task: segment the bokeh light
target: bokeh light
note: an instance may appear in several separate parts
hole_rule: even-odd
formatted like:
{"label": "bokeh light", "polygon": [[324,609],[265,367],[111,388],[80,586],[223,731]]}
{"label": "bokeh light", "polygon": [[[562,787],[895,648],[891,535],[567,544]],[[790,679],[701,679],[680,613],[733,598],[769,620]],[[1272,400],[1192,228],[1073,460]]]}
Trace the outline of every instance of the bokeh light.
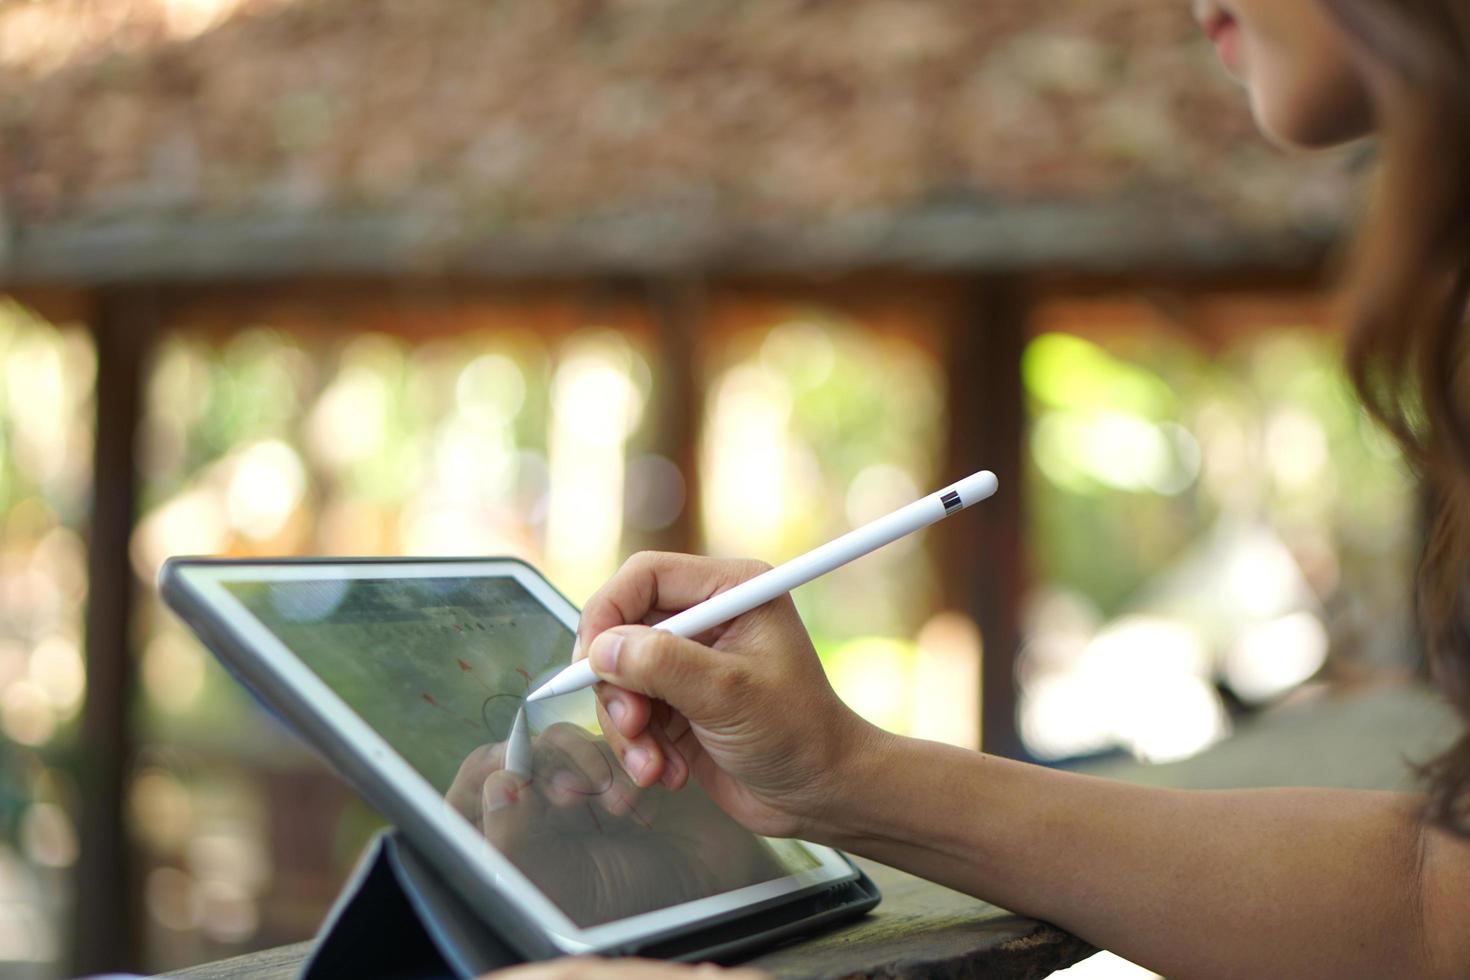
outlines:
{"label": "bokeh light", "polygon": [[80,646],[83,607],[87,594],[84,530],[89,499],[95,356],[86,332],[75,325],[50,323],[13,301],[0,299],[0,975],[12,964],[28,964],[41,971],[59,955],[72,896],[67,875],[78,859],[77,804],[66,770],[75,765],[76,726],[87,687]]}
{"label": "bokeh light", "polygon": [[546,560],[548,570],[575,601],[582,601],[604,582],[618,564],[622,538],[626,476],[626,443],[641,421],[646,395],[637,382],[648,370],[619,334],[599,332],[577,339],[565,350],[552,381],[552,418],[548,449],[550,488],[546,529]]}
{"label": "bokeh light", "polygon": [[[825,309],[799,308],[731,338],[727,356],[709,387],[702,455],[703,518],[712,552],[781,562],[935,490],[943,427],[941,373],[930,352],[913,338],[876,335],[860,321]],[[838,694],[861,714],[886,729],[962,744],[979,744],[979,640],[972,621],[956,612],[936,616],[936,576],[921,535],[904,539],[796,591],[795,597]]]}
{"label": "bokeh light", "polygon": [[[1117,750],[1160,761],[1203,750],[1252,713],[1310,694],[1347,669],[1404,667],[1414,505],[1393,446],[1355,408],[1324,325],[1259,290],[1258,272],[1319,290],[1307,266],[1349,213],[1357,172],[1324,153],[1284,159],[1251,139],[1249,112],[1180,5],[978,4],[749,4],[740,18],[685,18],[680,4],[521,4],[307,3],[296,0],[0,1],[0,68],[13,83],[7,97],[3,258],[58,263],[76,246],[85,260],[45,284],[38,301],[131,327],[148,347],[132,540],[135,761],[125,800],[145,912],[146,968],[170,969],[311,935],[378,818],[285,732],[158,602],[152,586],[170,555],[505,554],[530,561],[579,602],[630,552],[649,545],[784,560],[934,488],[976,442],[1023,449],[1024,472],[1003,474],[1003,491],[1023,496],[1024,527],[987,529],[1023,542],[1023,558],[983,572],[919,534],[800,590],[796,602],[840,694],[879,725],[962,746],[979,741],[983,657],[1010,658],[1012,637],[981,636],[970,612],[1030,595],[1018,672],[1026,744],[1046,759]],[[89,331],[0,298],[0,965],[49,979],[69,951],[64,928],[75,889],[81,713],[91,688],[83,656],[96,380],[100,365]],[[1012,327],[1025,303],[1025,432],[979,429],[991,420],[947,417],[981,377],[951,373],[961,331]],[[1074,264],[1148,289],[1072,295]],[[1201,278],[1169,283],[1186,266],[1224,283],[1244,265],[1229,317]],[[157,266],[180,241],[199,241],[177,268]]]}
{"label": "bokeh light", "polygon": [[[1034,598],[1020,672],[1022,735],[1033,753],[1056,760],[1121,748],[1154,761],[1182,758],[1208,747],[1229,731],[1231,706],[1266,706],[1293,693],[1335,661],[1341,665],[1404,664],[1414,491],[1401,463],[1356,404],[1341,369],[1339,342],[1317,324],[1234,324],[1239,337],[1221,351],[1160,338],[1157,311],[1138,304],[1130,328],[1127,303],[1063,305],[1040,317],[1048,326],[1026,348],[1024,377],[1033,413],[1030,453],[1035,470],[1031,543],[1044,585]],[[1357,620],[1365,598],[1401,629],[1363,630]],[[1105,313],[1112,333],[1097,333],[1091,324],[1093,310]]]}
{"label": "bokeh light", "polygon": [[[535,562],[572,595],[584,595],[609,575],[627,548],[626,536],[669,526],[684,510],[685,483],[678,467],[642,435],[652,380],[636,339],[595,323],[577,325],[558,338],[515,329],[412,340],[381,332],[295,334],[259,323],[233,334],[199,336],[183,330],[164,336],[150,365],[140,454],[145,468],[143,511],[132,540],[132,563],[141,583],[151,582],[166,558],[176,554],[506,554]],[[309,931],[377,819],[256,707],[210,655],[143,590],[138,645],[145,749],[129,790],[129,820],[146,855],[145,896],[152,956],[165,964],[200,958],[201,943],[220,953]],[[324,788],[317,823],[282,820],[276,782],[296,772],[312,773]],[[66,701],[38,703],[29,661],[22,660],[16,725],[37,728]],[[68,695],[62,647],[47,653],[46,692]],[[310,861],[291,851],[297,837],[314,834]],[[11,659],[0,646],[0,672]],[[64,542],[50,546],[64,560]]]}

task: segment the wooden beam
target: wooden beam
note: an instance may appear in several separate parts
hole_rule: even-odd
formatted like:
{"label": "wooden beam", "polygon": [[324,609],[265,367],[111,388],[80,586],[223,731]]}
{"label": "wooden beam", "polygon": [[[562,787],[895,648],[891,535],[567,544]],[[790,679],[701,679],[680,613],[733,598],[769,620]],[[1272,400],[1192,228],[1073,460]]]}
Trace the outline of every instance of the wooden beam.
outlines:
{"label": "wooden beam", "polygon": [[970,615],[980,627],[983,645],[981,707],[982,746],[985,751],[1013,758],[1026,758],[1018,733],[1015,663],[1020,643],[1020,613],[1027,577],[1022,533],[1024,513],[1024,394],[1020,371],[1029,304],[1025,284],[1009,278],[980,281],[961,321],[950,325],[945,363],[948,379],[949,430],[946,468],[949,481],[983,468],[997,473],[1000,489],[996,496],[962,518],[968,525],[963,533],[934,535],[947,606]]}
{"label": "wooden beam", "polygon": [[109,290],[100,296],[92,329],[97,354],[96,411],[92,509],[88,541],[88,593],[85,647],[88,684],[83,715],[79,773],[81,846],[77,878],[72,974],[140,969],[141,965],[141,904],[126,828],[126,782],[133,755],[133,732],[129,713],[134,694],[134,671],[128,636],[135,589],[127,550],[135,513],[137,472],[134,447],[142,403],[145,362],[159,316],[158,294],[148,289]]}
{"label": "wooden beam", "polygon": [[885,268],[956,274],[1045,271],[1116,275],[1142,269],[1194,274],[1318,268],[1341,234],[1336,221],[1306,231],[1289,223],[1261,229],[1234,224],[1207,201],[1180,199],[1161,209],[1157,199],[1132,196],[1111,199],[1014,201],[981,198],[820,218],[734,219],[724,213],[660,207],[587,216],[573,222],[496,226],[394,210],[355,213],[303,212],[239,216],[137,214],[108,219],[97,217],[34,225],[0,225],[0,285],[240,282],[289,282],[319,276],[414,278],[460,276],[513,281],[625,276],[777,274],[828,275]]}
{"label": "wooden beam", "polygon": [[656,390],[658,429],[655,440],[658,452],[673,461],[684,481],[685,504],[672,525],[653,536],[652,546],[665,550],[693,552],[702,547],[699,450],[703,418],[702,353],[707,301],[702,284],[694,279],[657,279],[650,286],[650,298],[656,325]]}

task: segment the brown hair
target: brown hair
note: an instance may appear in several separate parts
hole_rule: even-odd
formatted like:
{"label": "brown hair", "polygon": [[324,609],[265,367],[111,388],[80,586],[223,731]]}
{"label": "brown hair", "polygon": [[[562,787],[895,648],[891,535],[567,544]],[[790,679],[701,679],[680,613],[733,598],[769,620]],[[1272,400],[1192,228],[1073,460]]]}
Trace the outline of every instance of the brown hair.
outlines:
{"label": "brown hair", "polygon": [[[1380,168],[1366,220],[1356,245],[1348,293],[1350,303],[1349,370],[1368,410],[1393,433],[1429,493],[1432,517],[1418,575],[1418,609],[1432,675],[1463,720],[1470,726],[1470,592],[1466,589],[1470,560],[1470,394],[1465,377],[1467,301],[1470,297],[1470,3],[1463,0],[1324,0],[1358,45],[1373,93],[1380,140]],[[1468,732],[1448,751],[1422,768],[1428,783],[1427,818],[1470,837],[1470,736]]]}

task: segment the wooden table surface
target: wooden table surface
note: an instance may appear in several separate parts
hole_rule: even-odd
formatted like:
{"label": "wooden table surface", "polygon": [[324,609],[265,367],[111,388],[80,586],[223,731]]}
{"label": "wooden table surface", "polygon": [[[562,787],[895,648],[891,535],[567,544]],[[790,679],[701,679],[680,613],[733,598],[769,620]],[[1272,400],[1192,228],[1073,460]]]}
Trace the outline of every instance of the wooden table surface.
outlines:
{"label": "wooden table surface", "polygon": [[[882,890],[883,900],[873,912],[842,927],[794,941],[747,961],[779,978],[884,978],[888,980],[947,980],[951,978],[1043,978],[1096,952],[1089,944],[1053,926],[1011,914],[983,902],[882,865],[858,861]],[[300,943],[167,974],[192,980],[293,980],[312,944]]]}

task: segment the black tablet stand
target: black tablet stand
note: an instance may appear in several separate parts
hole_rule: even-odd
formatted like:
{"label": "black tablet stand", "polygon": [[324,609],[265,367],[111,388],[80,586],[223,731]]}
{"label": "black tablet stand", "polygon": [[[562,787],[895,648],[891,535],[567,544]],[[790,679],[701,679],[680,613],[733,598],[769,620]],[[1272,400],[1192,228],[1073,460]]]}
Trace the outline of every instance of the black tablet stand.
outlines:
{"label": "black tablet stand", "polygon": [[[472,980],[484,973],[524,961],[508,947],[397,831],[384,831],[374,837],[325,922],[298,980],[332,980],[343,977],[372,977],[384,980]],[[640,954],[655,958],[680,959],[695,956],[702,960],[730,962],[760,948],[860,915],[879,903],[881,894],[866,874],[858,872],[854,880],[805,896],[779,908],[755,908],[719,926],[645,947]]]}
{"label": "black tablet stand", "polygon": [[344,977],[371,977],[396,980],[470,980],[488,971],[521,962],[522,958],[501,942],[485,924],[397,832],[381,832],[372,840],[324,923],[313,950],[304,965],[299,980],[333,980]]}

